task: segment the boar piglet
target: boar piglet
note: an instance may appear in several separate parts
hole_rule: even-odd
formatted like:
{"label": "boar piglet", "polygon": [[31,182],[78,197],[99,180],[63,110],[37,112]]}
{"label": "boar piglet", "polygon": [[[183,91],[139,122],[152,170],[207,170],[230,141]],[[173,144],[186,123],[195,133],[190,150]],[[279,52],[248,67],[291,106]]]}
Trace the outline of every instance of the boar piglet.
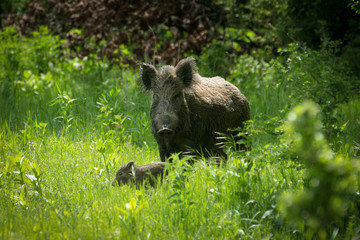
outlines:
{"label": "boar piglet", "polygon": [[165,166],[166,163],[162,162],[156,162],[144,165],[135,165],[133,161],[132,161],[122,166],[117,172],[116,175],[111,184],[115,186],[119,185],[120,186],[131,183],[135,183],[137,187],[141,186],[145,183],[149,183],[153,187],[157,182],[158,176],[162,180],[164,175],[168,174],[167,173]]}
{"label": "boar piglet", "polygon": [[200,76],[197,72],[195,59],[191,57],[182,60],[175,66],[163,66],[158,70],[150,64],[142,63],[141,79],[145,89],[152,91],[152,101],[150,113],[151,123],[151,131],[158,144],[160,157],[163,162],[170,157],[172,153],[183,153],[192,150],[199,153],[203,153],[207,157],[214,155],[226,159],[227,156],[221,147],[221,141],[218,137],[217,133],[222,133],[235,136],[238,132],[231,130],[243,127],[245,122],[250,119],[250,110],[249,103],[246,97],[241,93],[237,87],[220,77],[207,78]]}

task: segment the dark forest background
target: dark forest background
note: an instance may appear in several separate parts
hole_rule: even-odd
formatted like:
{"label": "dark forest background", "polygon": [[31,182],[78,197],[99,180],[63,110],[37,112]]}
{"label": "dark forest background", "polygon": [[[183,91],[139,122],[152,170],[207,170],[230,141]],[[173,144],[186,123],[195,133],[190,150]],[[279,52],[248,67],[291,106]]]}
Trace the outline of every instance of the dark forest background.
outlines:
{"label": "dark forest background", "polygon": [[[47,26],[52,33],[60,35],[66,42],[66,46],[74,50],[78,56],[82,57],[95,52],[110,59],[119,58],[123,53],[117,49],[123,45],[131,50],[132,56],[123,56],[122,60],[134,64],[144,60],[173,64],[187,54],[194,54],[199,55],[210,48],[219,48],[226,54],[228,61],[232,61],[235,57],[246,53],[269,60],[279,54],[279,49],[292,42],[298,42],[312,49],[319,49],[326,43],[330,41],[337,41],[338,53],[352,65],[353,72],[360,73],[359,69],[354,60],[360,57],[360,28],[359,1],[353,0],[340,1],[336,0],[306,0],[302,1],[290,0],[262,0],[256,1],[244,0],[222,1],[153,1],[83,0],[71,1],[59,0],[34,1],[18,0],[12,1],[6,0],[0,4],[1,27],[14,26],[24,35],[29,34],[40,26]],[[96,46],[101,45],[101,52]]]}

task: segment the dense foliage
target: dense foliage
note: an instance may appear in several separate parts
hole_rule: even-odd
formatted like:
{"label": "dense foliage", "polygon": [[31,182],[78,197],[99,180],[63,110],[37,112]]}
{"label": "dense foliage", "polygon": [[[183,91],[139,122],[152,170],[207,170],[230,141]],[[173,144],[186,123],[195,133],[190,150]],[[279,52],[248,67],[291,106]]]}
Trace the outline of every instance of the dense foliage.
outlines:
{"label": "dense foliage", "polygon": [[[199,71],[203,76],[221,75],[236,85],[250,99],[252,120],[247,124],[246,133],[251,138],[252,150],[244,153],[234,151],[234,140],[229,137],[225,145],[229,158],[221,167],[201,158],[192,165],[175,155],[166,180],[156,188],[125,186],[121,188],[112,187],[110,183],[118,167],[130,161],[140,164],[159,161],[156,144],[150,132],[150,98],[138,81],[138,69],[128,64],[132,60],[147,57],[135,51],[141,44],[125,42],[116,43],[117,53],[111,57],[105,54],[110,42],[106,38],[92,39],[90,28],[73,27],[60,9],[59,15],[64,23],[61,31],[56,32],[49,26],[32,25],[25,29],[20,26],[3,28],[0,37],[0,238],[81,239],[85,238],[158,239],[355,239],[360,238],[360,161],[360,91],[359,68],[354,60],[360,51],[356,43],[359,38],[357,26],[353,24],[358,18],[358,1],[349,1],[345,6],[335,1],[297,1],[242,0],[240,1],[213,1],[204,13],[208,18],[220,20],[215,29],[203,29],[208,33],[218,33],[200,44],[200,49],[184,48],[178,56],[160,54],[169,44],[179,40],[172,32],[181,28],[176,25],[170,27],[167,23],[151,26],[156,36],[157,47],[163,63],[172,62],[183,56],[195,56],[198,61]],[[1,2],[3,24],[10,19],[22,18],[35,9],[44,8],[43,17],[55,10],[43,7],[53,3],[79,7],[80,1],[19,1]],[[354,11],[339,22],[325,13],[331,9],[327,4],[336,6],[340,12]],[[304,16],[309,17],[303,22],[321,23],[315,32],[310,32],[307,25],[301,25],[298,20]],[[189,40],[187,30],[191,23],[181,31],[182,44]],[[167,11],[169,20],[182,5],[181,0],[175,10]],[[146,33],[142,43],[153,44],[154,34],[148,39]],[[71,42],[73,36],[79,36],[76,48]],[[143,13],[150,11],[151,4],[144,4]],[[79,10],[79,16],[85,17],[88,12]],[[212,10],[221,15],[207,16]],[[190,2],[204,7],[205,2]],[[108,4],[118,4],[118,1],[104,1]],[[135,25],[130,27],[134,31],[141,26]],[[338,32],[344,21],[348,24]],[[320,30],[326,35],[318,35]]]}

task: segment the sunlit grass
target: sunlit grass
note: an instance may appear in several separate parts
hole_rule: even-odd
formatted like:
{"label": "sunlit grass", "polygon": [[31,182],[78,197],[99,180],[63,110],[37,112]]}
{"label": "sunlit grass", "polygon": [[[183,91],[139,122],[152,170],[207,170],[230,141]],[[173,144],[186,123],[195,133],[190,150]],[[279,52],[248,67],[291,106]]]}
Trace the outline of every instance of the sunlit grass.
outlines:
{"label": "sunlit grass", "polygon": [[[290,178],[301,177],[301,171],[296,171],[292,168],[273,168],[280,163],[273,165],[256,158],[251,165],[243,158],[231,157],[223,168],[198,162],[184,173],[181,167],[183,161],[177,160],[166,181],[156,188],[142,188],[138,190],[131,186],[113,187],[109,184],[118,167],[133,159],[139,165],[159,160],[156,152],[151,149],[140,148],[126,142],[111,146],[105,143],[105,147],[116,149],[103,153],[109,162],[110,176],[106,171],[106,167],[97,146],[97,135],[90,135],[75,139],[66,136],[60,138],[55,135],[35,137],[25,145],[20,136],[3,129],[2,141],[4,171],[2,178],[2,236],[15,236],[51,238],[117,238],[129,237],[169,239],[170,238],[191,239],[220,238],[236,238],[244,236],[260,236],[264,234],[262,227],[274,219],[275,211],[269,202],[275,204],[275,194],[293,185]],[[23,157],[24,174],[31,174],[30,166],[36,164],[41,172],[40,181],[42,196],[37,192],[32,183],[27,180],[22,185],[17,181],[19,177],[14,164],[14,159]],[[25,187],[26,193],[20,194]]]}

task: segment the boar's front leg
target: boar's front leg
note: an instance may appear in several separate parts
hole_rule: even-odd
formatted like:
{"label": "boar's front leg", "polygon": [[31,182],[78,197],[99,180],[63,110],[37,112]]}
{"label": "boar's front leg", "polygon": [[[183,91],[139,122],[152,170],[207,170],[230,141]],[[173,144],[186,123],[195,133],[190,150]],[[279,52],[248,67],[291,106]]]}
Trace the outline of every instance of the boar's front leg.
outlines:
{"label": "boar's front leg", "polygon": [[161,161],[164,162],[170,157],[170,152],[160,145],[159,146],[159,152]]}

